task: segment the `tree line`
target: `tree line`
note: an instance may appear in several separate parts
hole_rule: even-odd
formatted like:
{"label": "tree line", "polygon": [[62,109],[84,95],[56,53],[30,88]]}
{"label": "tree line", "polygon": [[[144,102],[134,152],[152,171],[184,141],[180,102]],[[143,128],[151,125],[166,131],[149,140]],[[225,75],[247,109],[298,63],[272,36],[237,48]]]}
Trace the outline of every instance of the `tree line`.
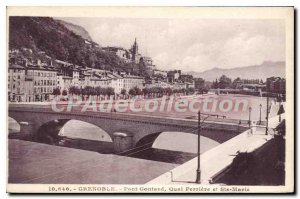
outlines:
{"label": "tree line", "polygon": [[[137,87],[136,87],[129,89],[129,91],[125,90],[127,89],[122,89],[119,96],[120,96],[124,99],[127,99],[134,96],[143,96],[146,98],[161,97],[165,95],[169,96],[173,94],[184,94],[182,95],[192,94],[195,92],[195,88],[191,88],[185,89],[187,88],[176,89],[157,87],[145,88],[141,89]],[[64,89],[61,93],[61,91],[59,88],[55,88],[52,93],[52,95],[56,96],[61,95],[65,96],[70,95],[82,96],[82,99],[87,99],[91,96],[96,96],[97,100],[105,98],[105,96],[109,96],[107,97],[110,98],[110,96],[114,96],[115,94],[114,88],[110,87],[104,87],[96,86],[98,87],[87,86],[80,88],[75,86],[71,86],[68,90]]]}
{"label": "tree line", "polygon": [[219,79],[216,79],[216,80],[212,82],[211,88],[215,89],[219,88],[222,89],[231,88],[236,89],[240,83],[247,83],[251,84],[251,82],[255,81],[255,83],[259,84],[263,84],[263,81],[258,79],[254,80],[250,80],[244,79],[243,80],[239,77],[238,77],[232,81],[231,78],[227,77],[226,75],[222,75]]}

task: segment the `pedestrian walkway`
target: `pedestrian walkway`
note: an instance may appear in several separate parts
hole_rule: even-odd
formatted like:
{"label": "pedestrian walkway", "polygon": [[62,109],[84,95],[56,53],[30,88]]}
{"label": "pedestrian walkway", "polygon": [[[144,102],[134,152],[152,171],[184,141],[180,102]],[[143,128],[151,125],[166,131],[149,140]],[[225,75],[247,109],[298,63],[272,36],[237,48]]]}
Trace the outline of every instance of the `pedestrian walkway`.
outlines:
{"label": "pedestrian walkway", "polygon": [[[212,177],[216,175],[221,173],[231,164],[233,160],[239,152],[251,152],[260,147],[270,140],[274,135],[265,135],[265,128],[259,127],[253,127],[252,132],[248,130],[216,147],[206,152],[200,156],[201,180],[201,184],[209,184]],[[176,184],[195,183],[196,179],[196,170],[198,158],[196,157],[188,162],[154,179],[146,184]],[[271,119],[272,127],[279,123],[277,117]]]}

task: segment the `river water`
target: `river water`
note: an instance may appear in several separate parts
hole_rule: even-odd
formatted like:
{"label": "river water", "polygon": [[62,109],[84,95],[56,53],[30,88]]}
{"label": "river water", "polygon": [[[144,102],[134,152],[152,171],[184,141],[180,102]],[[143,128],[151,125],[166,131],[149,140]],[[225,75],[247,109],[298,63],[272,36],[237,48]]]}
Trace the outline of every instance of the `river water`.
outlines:
{"label": "river water", "polygon": [[[140,152],[137,151],[133,154],[128,156],[144,159],[148,159],[170,163],[181,164],[191,159],[196,156],[197,150],[197,135],[193,134],[184,133],[178,132],[163,132],[155,141],[152,146],[147,149]],[[88,123],[76,120],[71,120],[63,127],[59,134],[64,139],[57,145],[81,149],[95,151],[102,153],[113,153],[113,144],[111,139],[109,135],[104,131],[98,127]],[[202,153],[218,145],[219,143],[215,141],[205,137],[201,136],[200,149]],[[9,132],[19,132],[19,125],[13,119],[9,118]]]}
{"label": "river water", "polygon": [[[90,124],[81,121],[71,120],[64,127],[60,132],[62,140],[54,146],[32,142],[24,141],[17,136],[9,140],[9,182],[14,183],[19,183],[76,184],[143,184],[193,158],[196,157],[197,143],[197,136],[192,134],[176,132],[164,132],[157,138],[151,147],[140,150],[134,150],[134,152],[124,155],[114,154],[112,141],[108,134],[99,128]],[[201,153],[202,153],[220,144],[206,137],[201,137]],[[9,119],[9,131],[10,135],[15,135],[20,129],[16,121]],[[66,171],[70,163],[77,166],[70,171]],[[80,162],[75,164],[71,162]],[[100,168],[96,165],[102,165]],[[91,167],[92,169],[86,170]],[[80,166],[85,165],[85,167]]]}

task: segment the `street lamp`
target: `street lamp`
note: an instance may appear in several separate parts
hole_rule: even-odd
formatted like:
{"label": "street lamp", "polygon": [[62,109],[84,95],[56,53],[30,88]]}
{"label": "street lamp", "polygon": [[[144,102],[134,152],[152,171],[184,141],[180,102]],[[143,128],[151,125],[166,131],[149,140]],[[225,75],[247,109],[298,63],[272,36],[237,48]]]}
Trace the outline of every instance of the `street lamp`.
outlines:
{"label": "street lamp", "polygon": [[249,128],[251,128],[251,113],[252,109],[253,108],[249,107]]}
{"label": "street lamp", "polygon": [[260,106],[260,114],[259,121],[259,125],[261,125],[261,114],[262,104],[258,105]]}
{"label": "street lamp", "polygon": [[[201,176],[200,161],[200,141],[201,135],[200,137],[201,127],[201,123],[200,121],[201,117],[201,113],[199,109],[198,116],[198,141],[197,152],[198,160],[197,164],[196,177],[196,183],[200,184],[201,182]],[[209,115],[203,119],[202,122],[203,122],[211,116]]]}

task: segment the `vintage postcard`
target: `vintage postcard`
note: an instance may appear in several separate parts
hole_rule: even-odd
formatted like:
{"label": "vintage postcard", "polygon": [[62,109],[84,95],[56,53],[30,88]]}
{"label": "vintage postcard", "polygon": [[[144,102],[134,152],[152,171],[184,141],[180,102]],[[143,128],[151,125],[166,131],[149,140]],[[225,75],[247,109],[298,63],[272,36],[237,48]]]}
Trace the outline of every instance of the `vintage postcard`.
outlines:
{"label": "vintage postcard", "polygon": [[294,193],[294,7],[7,7],[7,183],[7,192],[12,193]]}

